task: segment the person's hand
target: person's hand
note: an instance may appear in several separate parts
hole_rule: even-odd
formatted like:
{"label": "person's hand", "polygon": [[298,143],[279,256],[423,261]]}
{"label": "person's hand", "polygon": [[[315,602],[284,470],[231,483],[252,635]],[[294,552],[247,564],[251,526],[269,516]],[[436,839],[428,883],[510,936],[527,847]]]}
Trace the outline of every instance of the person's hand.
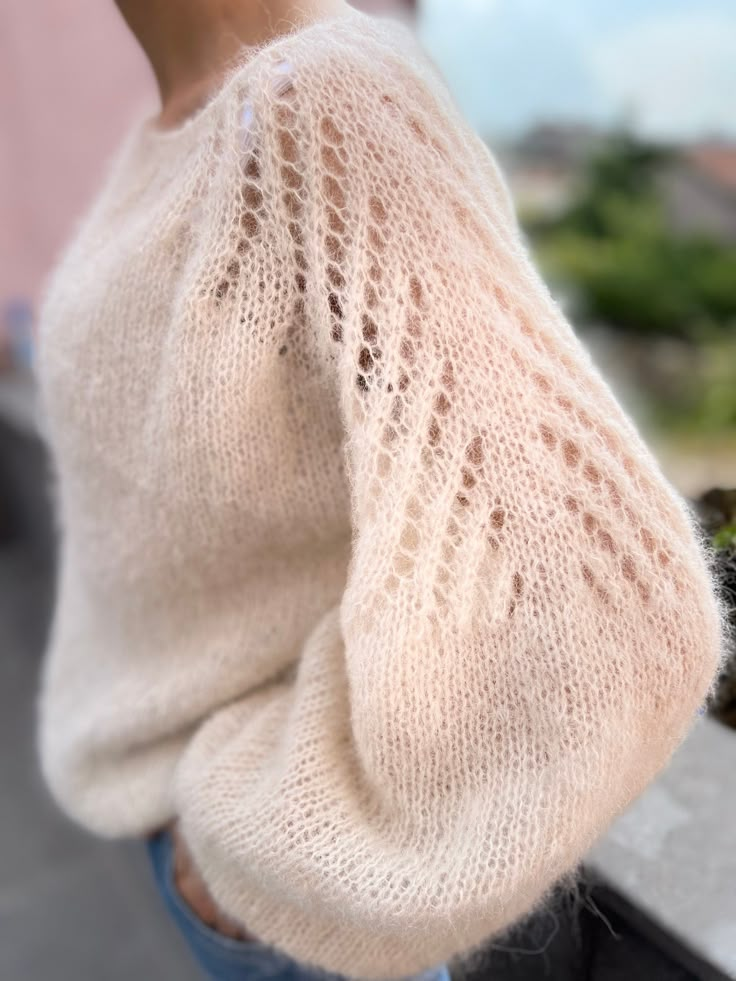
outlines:
{"label": "person's hand", "polygon": [[195,866],[191,855],[179,827],[178,821],[174,820],[167,828],[172,838],[174,850],[174,884],[181,897],[200,919],[211,928],[224,935],[237,940],[250,941],[257,940],[245,928],[231,919],[217,907]]}

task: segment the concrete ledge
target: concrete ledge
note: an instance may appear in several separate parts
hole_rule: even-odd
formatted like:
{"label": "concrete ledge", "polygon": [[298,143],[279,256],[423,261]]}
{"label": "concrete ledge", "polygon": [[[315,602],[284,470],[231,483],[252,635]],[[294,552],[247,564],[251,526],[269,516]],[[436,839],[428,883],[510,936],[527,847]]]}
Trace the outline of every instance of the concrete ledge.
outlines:
{"label": "concrete ledge", "polygon": [[605,891],[612,905],[652,940],[700,978],[715,981],[736,981],[736,732],[706,716],[698,721],[666,770],[614,824],[588,855],[586,866]]}

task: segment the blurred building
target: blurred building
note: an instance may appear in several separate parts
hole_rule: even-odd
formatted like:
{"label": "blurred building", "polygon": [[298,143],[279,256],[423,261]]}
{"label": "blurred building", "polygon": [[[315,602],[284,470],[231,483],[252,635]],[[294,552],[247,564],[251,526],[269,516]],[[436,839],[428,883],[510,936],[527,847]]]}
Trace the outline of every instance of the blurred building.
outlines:
{"label": "blurred building", "polygon": [[537,124],[517,140],[503,146],[494,144],[494,153],[506,176],[517,207],[523,212],[528,211],[553,216],[564,209],[573,193],[580,173],[587,158],[595,149],[602,138],[602,133],[585,123],[549,123]]}
{"label": "blurred building", "polygon": [[[533,127],[517,140],[502,146],[494,144],[494,151],[504,171],[516,203],[521,211],[553,217],[563,211],[573,195],[588,157],[605,143],[608,133],[584,123],[563,123],[545,122]],[[673,155],[670,162],[661,166],[658,182],[668,222],[673,234],[703,234],[725,244],[736,243],[736,142],[704,140],[672,147]]]}
{"label": "blurred building", "polygon": [[682,234],[704,234],[726,244],[736,244],[736,144],[710,141],[686,146],[662,176],[661,183],[671,226],[674,232]]}

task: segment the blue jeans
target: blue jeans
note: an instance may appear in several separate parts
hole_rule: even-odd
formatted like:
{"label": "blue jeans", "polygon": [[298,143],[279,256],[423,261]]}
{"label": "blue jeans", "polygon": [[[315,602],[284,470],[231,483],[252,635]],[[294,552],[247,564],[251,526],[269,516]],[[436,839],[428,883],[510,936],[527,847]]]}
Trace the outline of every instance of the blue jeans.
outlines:
{"label": "blue jeans", "polygon": [[[260,941],[236,940],[219,933],[201,920],[179,893],[175,884],[173,861],[173,842],[168,831],[159,831],[146,840],[156,882],[168,911],[181,931],[191,950],[206,976],[214,981],[317,981],[345,981],[344,976],[302,965],[284,953]],[[409,977],[405,981],[451,981],[448,969],[444,964]]]}

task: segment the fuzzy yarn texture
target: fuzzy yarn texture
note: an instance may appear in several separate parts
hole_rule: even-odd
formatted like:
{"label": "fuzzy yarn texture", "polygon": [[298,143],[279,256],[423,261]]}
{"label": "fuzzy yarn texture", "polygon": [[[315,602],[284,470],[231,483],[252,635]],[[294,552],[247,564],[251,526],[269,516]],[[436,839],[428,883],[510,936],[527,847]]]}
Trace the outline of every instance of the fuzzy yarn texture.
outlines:
{"label": "fuzzy yarn texture", "polygon": [[244,54],[204,107],[173,130],[141,115],[109,161],[99,192],[49,275],[39,320],[37,372],[42,426],[54,462],[50,480],[61,543],[55,608],[38,694],[38,752],[44,776],[61,809],[102,837],[143,835],[177,815],[199,870],[218,904],[252,933],[306,963],[356,977],[383,979],[417,972],[477,946],[534,906],[665,764],[690,727],[723,657],[725,615],[694,513],[667,479],[533,265],[498,163],[456,105],[438,68],[407,24],[354,11],[317,20]]}

